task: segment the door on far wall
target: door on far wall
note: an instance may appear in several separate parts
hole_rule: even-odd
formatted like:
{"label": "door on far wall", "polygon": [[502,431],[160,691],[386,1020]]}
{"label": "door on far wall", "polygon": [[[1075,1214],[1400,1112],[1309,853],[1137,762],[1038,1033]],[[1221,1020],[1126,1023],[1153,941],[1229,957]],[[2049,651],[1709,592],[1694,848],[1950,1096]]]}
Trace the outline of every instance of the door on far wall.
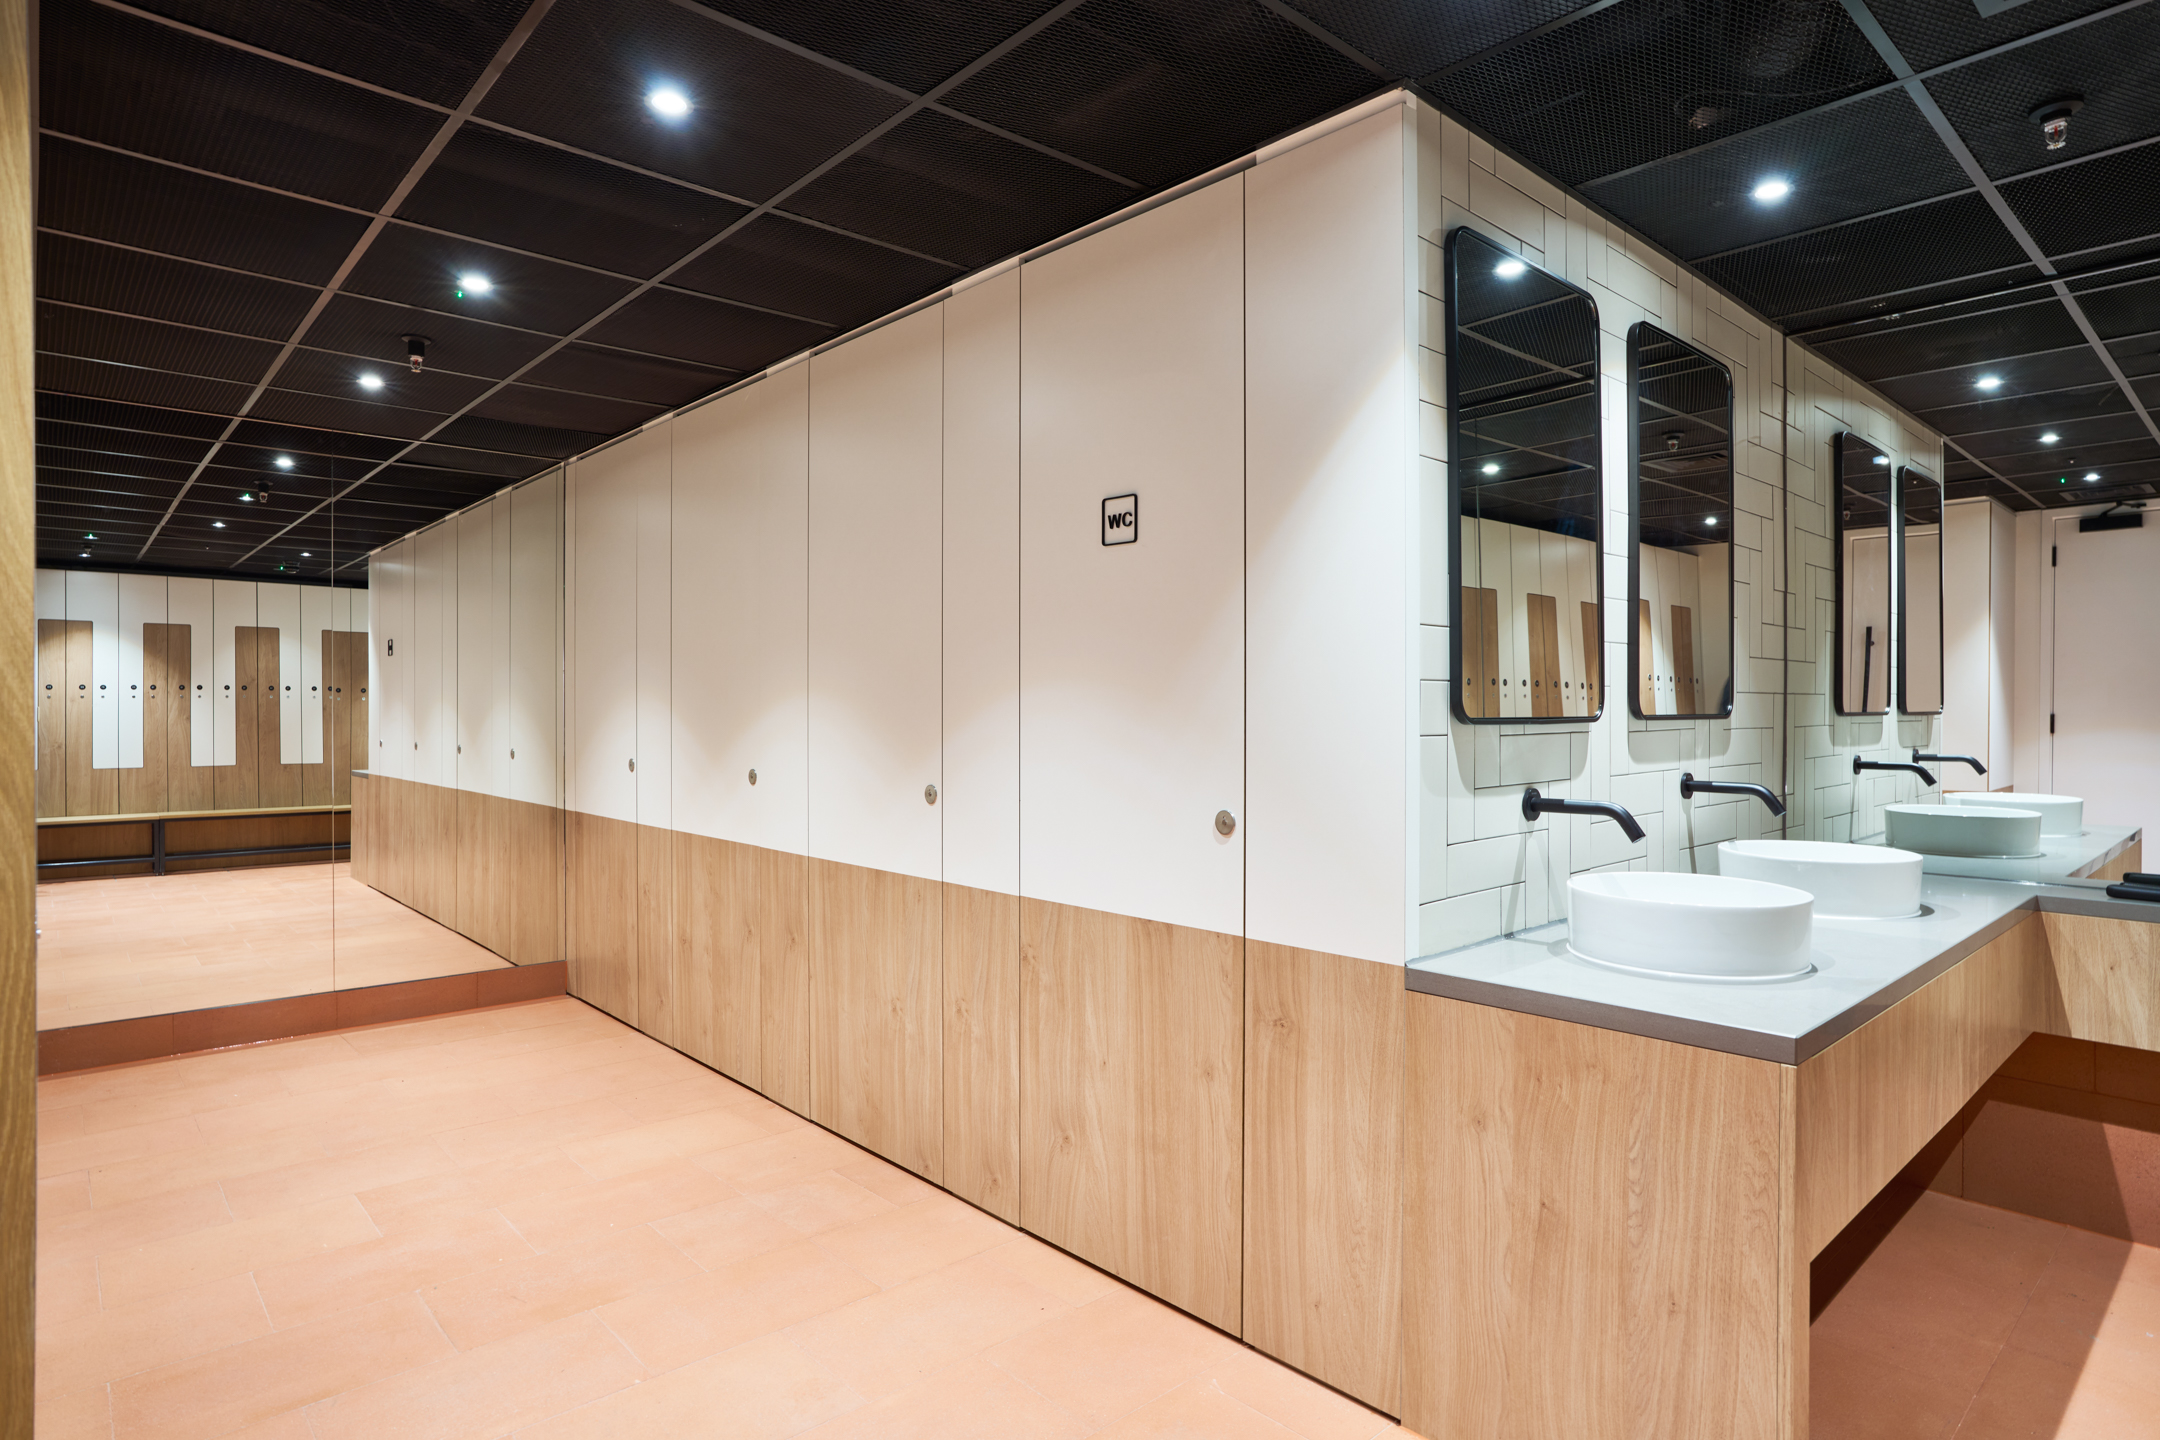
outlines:
{"label": "door on far wall", "polygon": [[2160,599],[2160,524],[2133,530],[2082,533],[2065,518],[2053,524],[2054,577],[2052,789],[2056,793],[2084,797],[2087,825],[2151,827],[2160,823],[2160,747],[2154,744],[2155,727],[2160,725],[2160,668],[2152,664],[2149,650],[2130,637],[2151,618]]}

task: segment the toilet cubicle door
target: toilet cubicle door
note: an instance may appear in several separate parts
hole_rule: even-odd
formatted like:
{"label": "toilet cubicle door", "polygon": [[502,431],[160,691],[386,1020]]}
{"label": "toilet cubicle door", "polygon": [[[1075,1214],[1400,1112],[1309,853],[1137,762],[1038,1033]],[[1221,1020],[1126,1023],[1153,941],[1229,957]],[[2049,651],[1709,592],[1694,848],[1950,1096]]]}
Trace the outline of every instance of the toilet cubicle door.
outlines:
{"label": "toilet cubicle door", "polygon": [[[1027,1228],[1233,1332],[1239,1323],[1243,801],[1243,181],[1234,177],[1024,265],[1021,297],[1022,1217]],[[1105,521],[1137,509],[1137,527]]]}
{"label": "toilet cubicle door", "polygon": [[940,603],[944,311],[931,307],[816,357],[809,362],[808,739],[812,1115],[821,1123],[932,1180],[942,1180],[941,933],[941,767]]}

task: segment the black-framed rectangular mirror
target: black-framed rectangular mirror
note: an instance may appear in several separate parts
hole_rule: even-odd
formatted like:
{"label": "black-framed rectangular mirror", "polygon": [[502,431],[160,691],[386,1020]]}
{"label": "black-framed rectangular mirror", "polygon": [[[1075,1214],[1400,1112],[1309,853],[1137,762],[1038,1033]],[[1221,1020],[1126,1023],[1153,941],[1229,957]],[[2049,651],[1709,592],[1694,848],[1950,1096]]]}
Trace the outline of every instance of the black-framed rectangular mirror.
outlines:
{"label": "black-framed rectangular mirror", "polygon": [[1601,504],[1600,341],[1595,303],[1587,293],[1466,228],[1456,228],[1445,242],[1450,442],[1451,686],[1456,717],[1468,723],[1565,723],[1595,719],[1603,708]]}
{"label": "black-framed rectangular mirror", "polygon": [[1909,465],[1896,469],[1895,503],[1898,562],[1895,581],[1897,598],[1896,694],[1899,713],[1913,715],[1938,714],[1944,709],[1944,655],[1942,541],[1944,492],[1940,480]]}
{"label": "black-framed rectangular mirror", "polygon": [[1732,714],[1734,686],[1734,487],[1731,375],[1725,364],[1648,322],[1637,322],[1628,333],[1628,413],[1630,417],[1628,692],[1631,710],[1638,718],[1726,718]]}
{"label": "black-framed rectangular mirror", "polygon": [[1840,716],[1885,714],[1891,689],[1889,631],[1891,590],[1890,529],[1893,477],[1888,454],[1851,432],[1839,432],[1831,443],[1836,502],[1832,507],[1834,583],[1834,708]]}

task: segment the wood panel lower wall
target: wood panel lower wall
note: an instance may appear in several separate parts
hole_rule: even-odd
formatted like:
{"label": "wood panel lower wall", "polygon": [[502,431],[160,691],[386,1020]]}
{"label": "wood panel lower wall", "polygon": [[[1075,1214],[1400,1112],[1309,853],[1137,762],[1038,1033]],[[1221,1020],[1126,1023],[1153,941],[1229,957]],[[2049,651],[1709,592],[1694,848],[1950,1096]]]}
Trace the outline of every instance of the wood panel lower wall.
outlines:
{"label": "wood panel lower wall", "polygon": [[554,807],[379,776],[354,776],[350,825],[352,877],[519,965],[547,963],[565,958],[565,812]]}
{"label": "wood panel lower wall", "polygon": [[933,1182],[942,1182],[944,1171],[942,920],[940,882],[815,858],[809,859],[811,1118]]}
{"label": "wood panel lower wall", "polygon": [[1019,1074],[1019,966],[1021,901],[1019,897],[947,883],[943,888],[943,989],[944,1183],[948,1189],[1010,1223],[1020,1223]]}

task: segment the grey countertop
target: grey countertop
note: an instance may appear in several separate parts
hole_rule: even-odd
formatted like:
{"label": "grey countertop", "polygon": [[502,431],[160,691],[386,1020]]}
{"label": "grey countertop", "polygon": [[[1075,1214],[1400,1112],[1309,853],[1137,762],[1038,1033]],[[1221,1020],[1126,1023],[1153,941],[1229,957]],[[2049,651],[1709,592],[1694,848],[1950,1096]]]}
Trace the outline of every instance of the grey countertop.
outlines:
{"label": "grey countertop", "polygon": [[[2141,829],[2118,827],[2085,827],[2078,836],[2043,837],[2043,852],[2037,857],[2004,859],[1924,855],[1924,872],[2043,884],[2091,875],[2141,839]],[[1879,846],[1887,844],[1885,836],[1877,833],[1857,843]]]}
{"label": "grey countertop", "polygon": [[1735,984],[1635,976],[1578,960],[1566,950],[1567,923],[1558,922],[1412,961],[1405,969],[1408,989],[1794,1065],[1819,1052],[2040,910],[2160,923],[2160,904],[2110,899],[2099,882],[2041,885],[1932,874],[1923,877],[1923,915],[1901,920],[1816,919],[1813,932],[1814,972],[1791,980]]}

